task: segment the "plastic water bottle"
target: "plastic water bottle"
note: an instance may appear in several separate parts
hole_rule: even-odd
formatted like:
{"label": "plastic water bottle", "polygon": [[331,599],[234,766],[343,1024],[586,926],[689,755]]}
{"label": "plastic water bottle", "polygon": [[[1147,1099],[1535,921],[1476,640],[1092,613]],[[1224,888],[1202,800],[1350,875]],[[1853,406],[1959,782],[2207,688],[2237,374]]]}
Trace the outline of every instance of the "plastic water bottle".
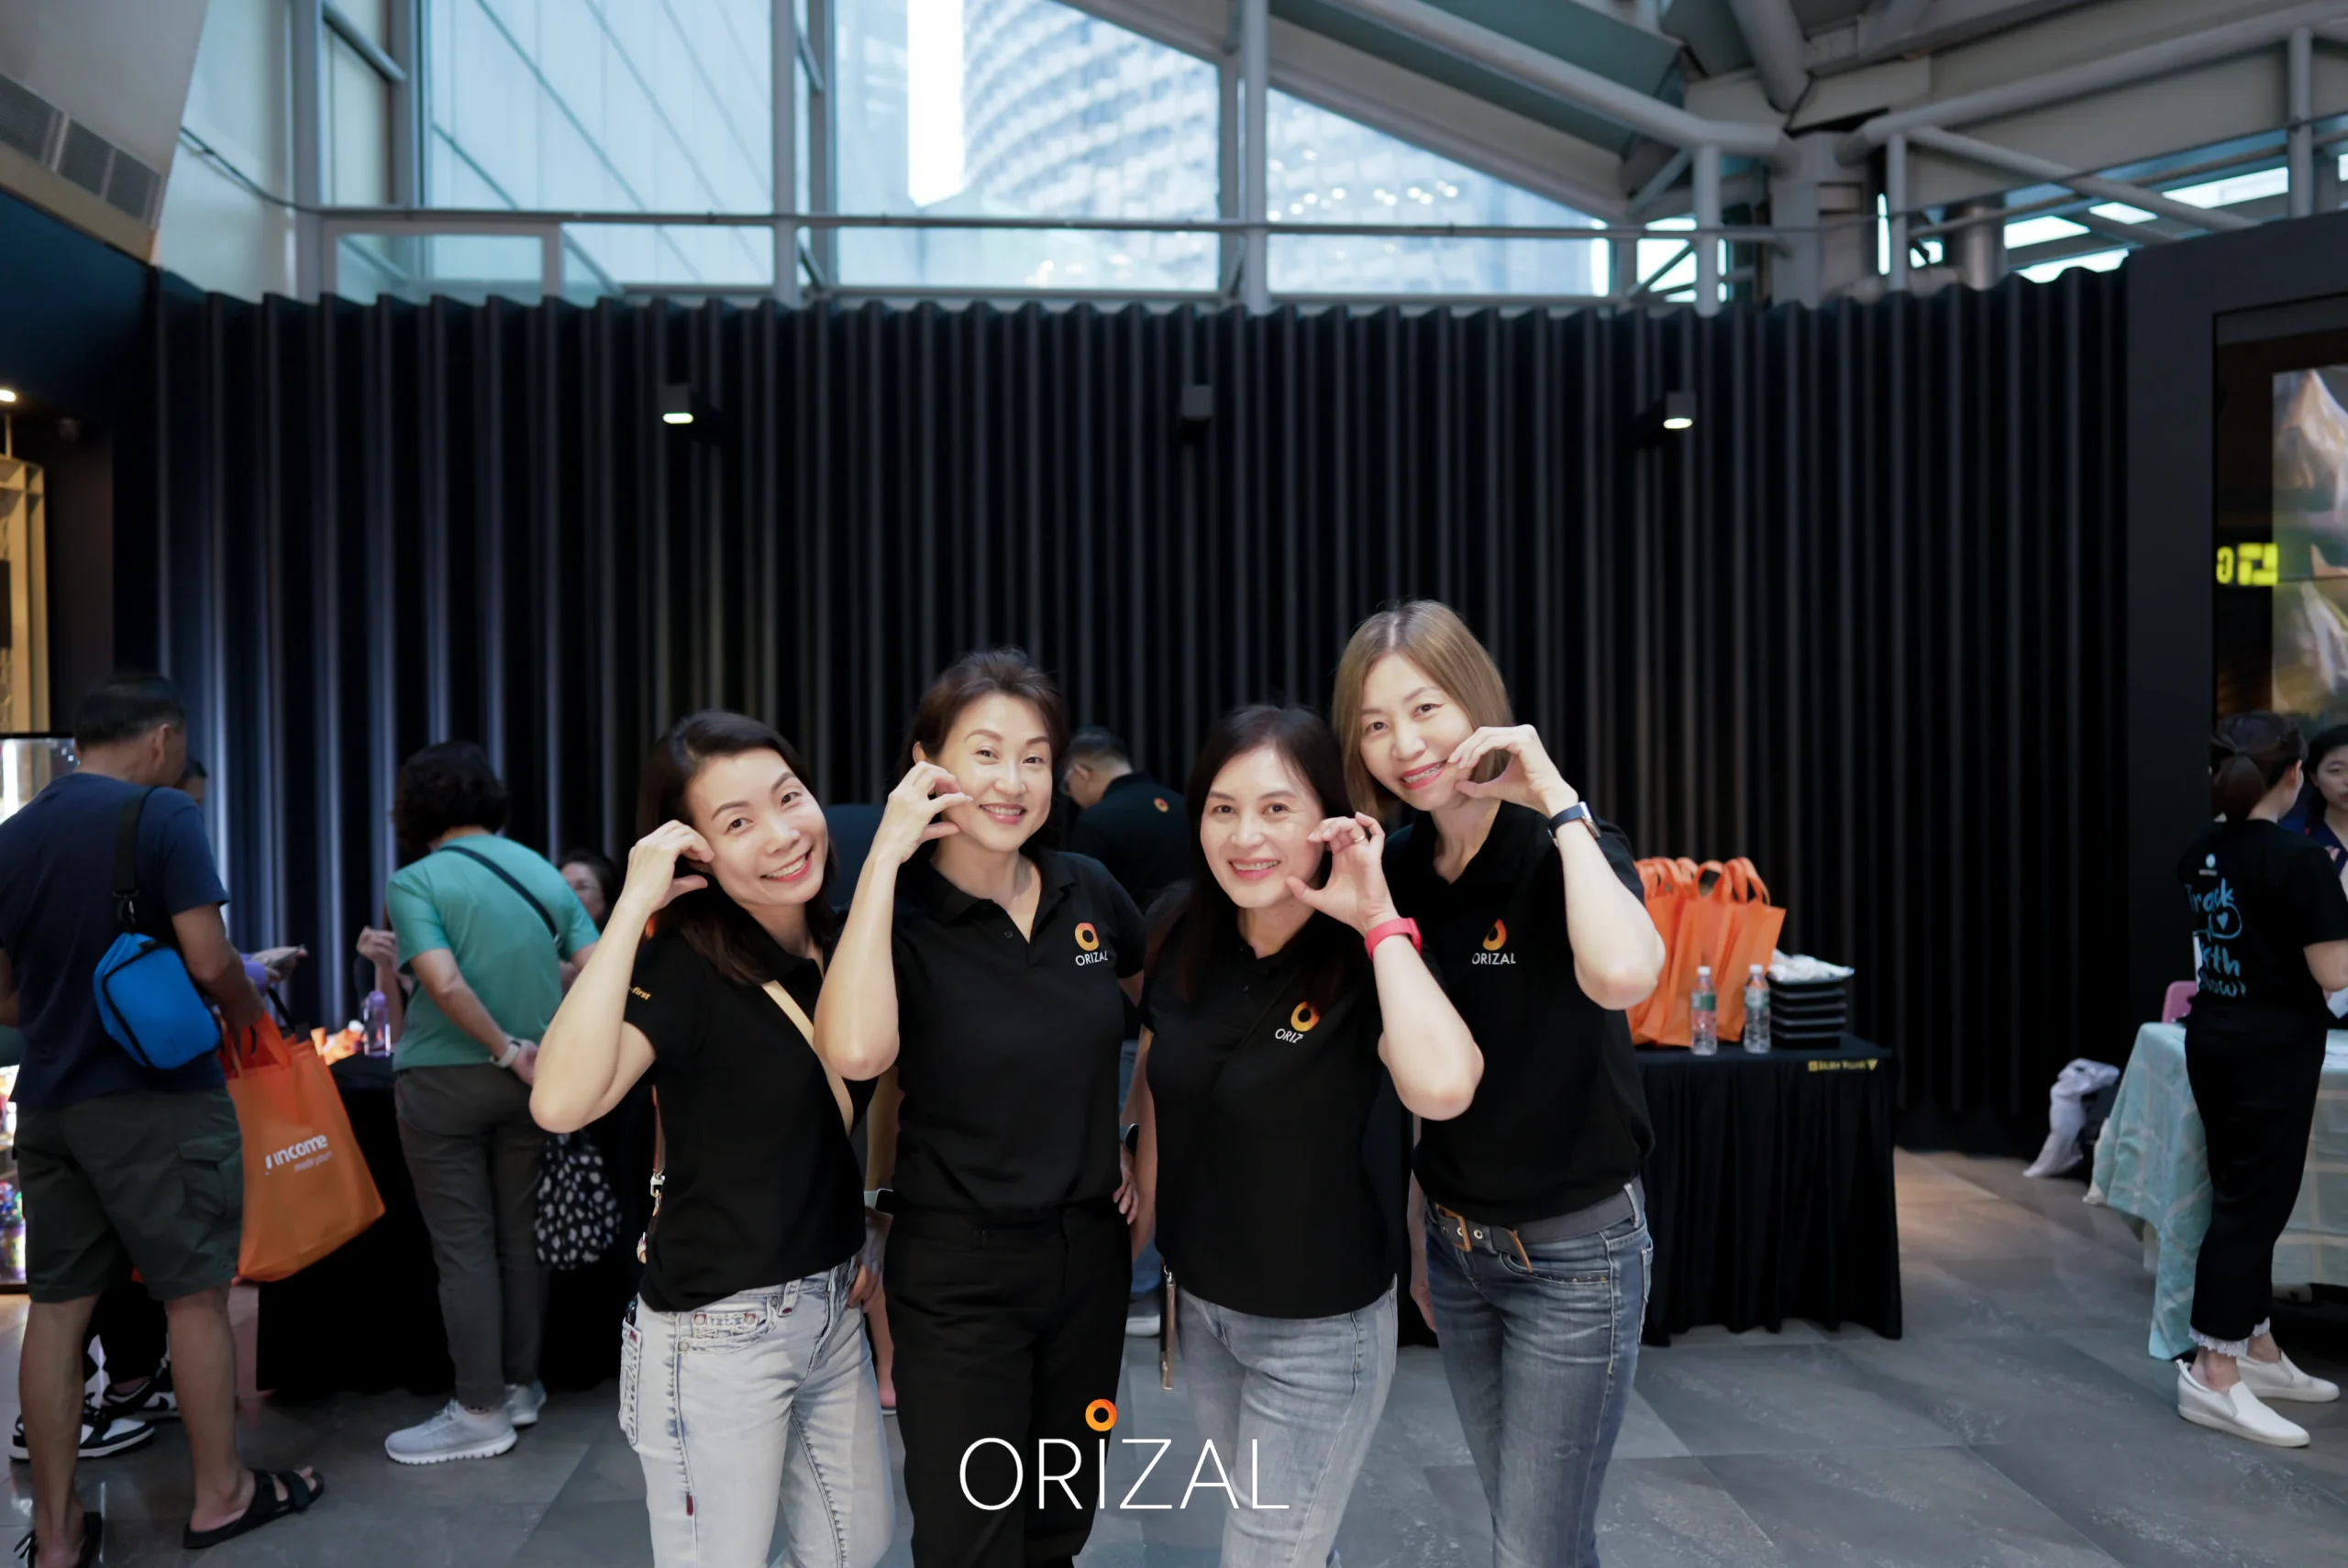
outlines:
{"label": "plastic water bottle", "polygon": [[378,989],[369,993],[363,1003],[361,1035],[363,1052],[366,1055],[379,1057],[392,1055],[393,1049],[389,1035],[388,1003],[384,994]]}
{"label": "plastic water bottle", "polygon": [[1691,1040],[1694,1055],[1710,1055],[1716,1054],[1718,1047],[1718,1021],[1716,990],[1711,967],[1703,965],[1700,969],[1691,1001]]}
{"label": "plastic water bottle", "polygon": [[1770,991],[1764,970],[1759,964],[1750,965],[1744,994],[1745,1021],[1743,1044],[1748,1053],[1767,1054],[1771,1048]]}

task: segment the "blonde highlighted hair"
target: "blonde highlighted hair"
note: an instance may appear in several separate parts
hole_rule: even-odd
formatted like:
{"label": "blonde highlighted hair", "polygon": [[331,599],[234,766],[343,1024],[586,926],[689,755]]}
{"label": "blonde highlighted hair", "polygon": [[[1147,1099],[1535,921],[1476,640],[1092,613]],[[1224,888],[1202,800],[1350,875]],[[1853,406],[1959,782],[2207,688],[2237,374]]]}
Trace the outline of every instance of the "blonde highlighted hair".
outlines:
{"label": "blonde highlighted hair", "polygon": [[[1332,705],[1333,726],[1343,749],[1346,782],[1355,809],[1387,820],[1401,802],[1378,781],[1362,759],[1364,692],[1368,677],[1379,660],[1392,654],[1403,657],[1463,709],[1475,727],[1509,725],[1513,722],[1506,684],[1490,654],[1456,612],[1437,601],[1407,601],[1368,616],[1353,633],[1339,663]],[[1508,757],[1496,754],[1479,768],[1479,778],[1488,779],[1506,768]]]}

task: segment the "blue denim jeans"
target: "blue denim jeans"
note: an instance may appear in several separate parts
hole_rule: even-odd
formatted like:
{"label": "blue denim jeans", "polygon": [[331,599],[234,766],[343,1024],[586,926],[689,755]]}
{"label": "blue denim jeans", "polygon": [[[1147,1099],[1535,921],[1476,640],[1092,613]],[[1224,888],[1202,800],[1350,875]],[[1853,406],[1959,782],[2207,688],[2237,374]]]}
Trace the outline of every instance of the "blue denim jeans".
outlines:
{"label": "blue denim jeans", "polygon": [[1642,1200],[1635,1214],[1597,1233],[1569,1241],[1526,1244],[1522,1257],[1501,1231],[1500,1251],[1461,1251],[1454,1230],[1430,1206],[1426,1242],[1428,1282],[1445,1371],[1467,1441],[1492,1513],[1496,1568],[1598,1568],[1595,1524],[1605,1473],[1633,1389],[1653,1252]]}
{"label": "blue denim jeans", "polygon": [[[1156,1292],[1161,1281],[1161,1256],[1152,1238],[1133,1262],[1130,1294],[1136,1297]],[[1137,1062],[1139,1042],[1137,1038],[1125,1041],[1122,1048],[1119,1095],[1120,1114],[1129,1097]]]}
{"label": "blue denim jeans", "polygon": [[767,1568],[780,1510],[793,1568],[871,1568],[891,1546],[894,1498],[884,1428],[860,1310],[847,1301],[855,1267],[853,1260],[828,1272],[777,1286],[743,1292],[691,1311],[666,1314],[638,1300],[623,1332],[620,1425],[643,1466],[657,1568]]}
{"label": "blue denim jeans", "polygon": [[1236,1504],[1225,1517],[1220,1561],[1224,1568],[1320,1568],[1330,1556],[1345,1510],[1390,1391],[1396,1361],[1396,1294],[1391,1286],[1377,1302],[1352,1313],[1320,1319],[1277,1319],[1235,1312],[1181,1292],[1177,1380],[1185,1387],[1201,1436],[1213,1443],[1230,1480]]}

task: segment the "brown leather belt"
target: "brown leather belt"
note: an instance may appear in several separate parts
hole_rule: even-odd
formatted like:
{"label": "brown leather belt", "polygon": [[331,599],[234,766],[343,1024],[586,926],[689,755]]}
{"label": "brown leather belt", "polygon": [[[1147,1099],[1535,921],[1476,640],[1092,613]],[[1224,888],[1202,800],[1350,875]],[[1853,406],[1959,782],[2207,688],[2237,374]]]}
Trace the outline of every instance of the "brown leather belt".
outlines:
{"label": "brown leather belt", "polygon": [[1532,1266],[1524,1246],[1584,1238],[1643,1212],[1643,1191],[1635,1178],[1632,1185],[1582,1209],[1511,1227],[1479,1220],[1429,1200],[1432,1208],[1442,1218],[1444,1232],[1461,1252],[1486,1251],[1500,1256],[1512,1251],[1528,1267]]}

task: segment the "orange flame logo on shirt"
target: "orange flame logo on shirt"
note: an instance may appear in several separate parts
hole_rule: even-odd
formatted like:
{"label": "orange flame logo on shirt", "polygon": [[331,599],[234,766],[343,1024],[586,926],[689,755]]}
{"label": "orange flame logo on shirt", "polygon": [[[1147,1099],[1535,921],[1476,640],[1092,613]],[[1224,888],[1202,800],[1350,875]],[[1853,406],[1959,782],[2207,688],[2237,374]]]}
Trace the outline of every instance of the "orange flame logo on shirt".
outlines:
{"label": "orange flame logo on shirt", "polygon": [[1507,930],[1504,921],[1496,920],[1493,929],[1482,941],[1483,950],[1496,952],[1505,947],[1507,940]]}
{"label": "orange flame logo on shirt", "polygon": [[1320,1016],[1308,1001],[1299,1003],[1290,1015],[1290,1024],[1299,1033],[1311,1031],[1320,1020]]}
{"label": "orange flame logo on shirt", "polygon": [[1095,927],[1089,922],[1077,923],[1074,933],[1077,944],[1080,950],[1087,953],[1096,951],[1101,944]]}
{"label": "orange flame logo on shirt", "polygon": [[1155,797],[1152,801],[1156,809],[1162,813],[1170,812],[1170,808],[1168,801],[1161,797]]}

